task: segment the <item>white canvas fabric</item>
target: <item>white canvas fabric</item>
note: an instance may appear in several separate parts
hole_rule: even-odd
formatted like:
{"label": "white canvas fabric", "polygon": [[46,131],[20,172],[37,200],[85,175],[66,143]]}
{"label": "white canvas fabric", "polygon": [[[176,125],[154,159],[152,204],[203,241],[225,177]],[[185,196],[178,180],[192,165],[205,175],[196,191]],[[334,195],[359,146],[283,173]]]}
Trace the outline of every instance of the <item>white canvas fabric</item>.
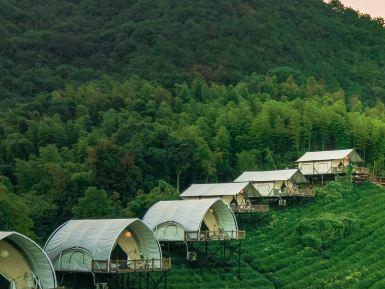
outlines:
{"label": "white canvas fabric", "polygon": [[[218,198],[210,198],[206,199],[181,200],[169,201],[161,201],[156,203],[148,210],[143,219],[156,233],[157,231],[157,227],[164,224],[170,224],[175,226],[175,231],[174,240],[178,240],[182,241],[183,234],[180,234],[179,230],[183,230],[185,232],[196,232],[200,230],[203,220],[207,212],[211,209],[214,211],[220,222],[221,230],[226,231],[237,231],[238,229],[237,222],[233,212],[229,206],[222,200]],[[162,235],[156,235],[162,241],[171,241],[172,236],[168,235],[166,237]]]}
{"label": "white canvas fabric", "polygon": [[325,151],[309,152],[305,153],[302,157],[297,160],[297,162],[306,162],[319,161],[323,161],[336,160],[343,159],[349,156],[350,159],[354,162],[360,162],[364,161],[362,159],[354,149],[348,149],[344,150],[339,150]]}
{"label": "white canvas fabric", "polygon": [[[246,191],[249,187],[252,188],[249,182],[243,182],[239,183],[229,183],[207,184],[193,184],[180,195],[182,198],[187,197],[210,197],[231,196],[235,196],[239,194],[242,190]],[[254,194],[257,195],[257,192]]]}
{"label": "white canvas fabric", "polygon": [[306,179],[298,169],[288,169],[286,170],[263,171],[251,171],[242,173],[234,182],[263,182],[286,181],[292,179],[297,183],[306,183],[307,181]]}
{"label": "white canvas fabric", "polygon": [[0,231],[0,240],[11,241],[11,243],[17,244],[18,248],[28,262],[31,268],[33,273],[38,279],[43,289],[49,289],[56,288],[57,284],[55,272],[50,260],[46,254],[39,245],[29,238],[23,235],[16,232],[8,232]]}
{"label": "white canvas fabric", "polygon": [[[139,219],[102,219],[100,220],[72,220],[65,223],[56,230],[47,241],[44,249],[58,271],[64,270],[58,261],[62,253],[75,248],[79,248],[88,253],[93,260],[101,260],[105,261],[110,259],[111,253],[117,242],[118,237],[126,228],[134,233],[138,239],[137,243],[141,250],[144,258],[161,260],[162,256],[159,243],[151,229]],[[74,264],[74,268],[66,268],[66,271],[91,271],[91,264],[84,265],[84,264]],[[160,263],[156,265],[160,266]]]}
{"label": "white canvas fabric", "polygon": [[254,183],[254,186],[258,192],[259,192],[260,196],[264,197],[268,197],[272,196],[272,193],[274,189],[274,182],[257,182],[259,183]]}

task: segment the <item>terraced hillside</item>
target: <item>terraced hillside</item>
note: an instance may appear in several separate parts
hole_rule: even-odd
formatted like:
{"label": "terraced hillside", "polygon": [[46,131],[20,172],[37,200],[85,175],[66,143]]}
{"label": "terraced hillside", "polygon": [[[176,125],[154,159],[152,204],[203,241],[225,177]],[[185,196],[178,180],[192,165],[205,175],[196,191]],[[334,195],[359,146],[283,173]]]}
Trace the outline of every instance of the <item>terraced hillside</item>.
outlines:
{"label": "terraced hillside", "polygon": [[[242,280],[238,280],[235,276],[228,274],[224,282],[219,279],[218,272],[213,269],[207,270],[174,268],[169,278],[170,288],[257,288],[261,289],[274,288],[294,289],[307,288],[347,288],[351,289],[358,288],[385,289],[385,248],[384,244],[385,228],[385,190],[370,184],[355,187],[351,190],[344,187],[341,193],[342,197],[332,188],[322,196],[318,196],[316,201],[302,204],[292,205],[283,209],[276,208],[271,211],[270,223],[254,229],[248,227],[248,235],[243,247],[243,257]],[[305,228],[308,232],[303,234]]]}

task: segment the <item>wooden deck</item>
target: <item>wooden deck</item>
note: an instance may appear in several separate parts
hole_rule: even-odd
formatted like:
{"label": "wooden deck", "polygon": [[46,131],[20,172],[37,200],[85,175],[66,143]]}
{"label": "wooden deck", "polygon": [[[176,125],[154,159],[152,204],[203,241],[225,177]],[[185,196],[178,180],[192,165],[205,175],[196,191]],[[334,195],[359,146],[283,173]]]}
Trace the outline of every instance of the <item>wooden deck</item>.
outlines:
{"label": "wooden deck", "polygon": [[308,187],[304,188],[299,188],[295,190],[288,190],[287,196],[300,197],[310,198],[315,197],[315,188],[313,187]]}
{"label": "wooden deck", "polygon": [[[342,166],[344,167],[331,167],[326,171],[319,171],[315,168],[314,167],[312,173],[305,173],[305,176],[309,176],[326,175],[343,175],[347,173],[348,167]],[[370,173],[370,169],[366,167],[352,166],[352,174],[355,175],[369,175]]]}
{"label": "wooden deck", "polygon": [[97,273],[120,273],[141,272],[168,271],[171,267],[171,258],[164,258],[162,259],[157,259],[125,260],[92,260],[92,272]]}
{"label": "wooden deck", "polygon": [[[355,175],[369,175],[370,173],[370,169],[366,167],[364,167],[352,166],[352,174]],[[332,167],[331,169],[331,173],[334,174],[346,174],[348,169],[348,167],[344,167],[340,168],[336,167]]]}
{"label": "wooden deck", "polygon": [[351,173],[358,175],[369,175],[370,173],[370,169],[366,167],[359,167],[353,166],[353,172]]}
{"label": "wooden deck", "polygon": [[243,230],[240,230],[236,231],[186,231],[185,234],[185,241],[210,241],[229,240],[240,240],[245,239],[245,231]]}
{"label": "wooden deck", "polygon": [[237,208],[233,209],[234,211],[234,213],[265,213],[269,212],[269,205],[261,204],[257,205],[239,206]]}
{"label": "wooden deck", "polygon": [[273,195],[273,196],[278,197],[283,197],[281,198],[288,197],[299,197],[310,198],[315,197],[315,188],[310,186],[306,187],[296,188],[291,189],[287,188],[282,190],[283,189],[275,189]]}

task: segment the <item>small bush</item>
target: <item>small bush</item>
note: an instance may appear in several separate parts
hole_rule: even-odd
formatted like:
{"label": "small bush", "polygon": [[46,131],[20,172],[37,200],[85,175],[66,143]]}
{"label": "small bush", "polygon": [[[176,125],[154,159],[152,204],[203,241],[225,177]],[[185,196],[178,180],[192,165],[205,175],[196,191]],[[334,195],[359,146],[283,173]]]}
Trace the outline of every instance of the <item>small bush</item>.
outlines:
{"label": "small bush", "polygon": [[297,234],[299,240],[303,246],[308,247],[319,250],[328,248],[334,243],[339,240],[343,238],[349,234],[354,230],[358,228],[358,222],[356,218],[351,214],[338,215],[330,214],[321,214],[320,216],[312,218],[306,218],[302,220],[297,224],[296,229]]}
{"label": "small bush", "polygon": [[334,202],[342,199],[343,195],[347,194],[351,192],[353,188],[352,182],[347,180],[345,181],[339,180],[341,181],[335,181],[328,183],[325,187],[321,188],[317,188],[316,191],[317,200],[326,203]]}

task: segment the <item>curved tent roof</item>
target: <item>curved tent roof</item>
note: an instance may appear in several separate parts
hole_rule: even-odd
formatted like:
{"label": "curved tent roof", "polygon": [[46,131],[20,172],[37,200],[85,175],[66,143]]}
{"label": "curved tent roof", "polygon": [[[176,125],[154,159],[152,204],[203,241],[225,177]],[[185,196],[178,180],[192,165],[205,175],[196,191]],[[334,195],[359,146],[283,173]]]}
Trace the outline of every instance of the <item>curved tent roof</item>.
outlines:
{"label": "curved tent roof", "polygon": [[177,200],[171,201],[160,201],[155,204],[148,210],[143,219],[154,231],[159,225],[167,223],[175,223],[180,225],[185,232],[195,232],[200,230],[203,220],[206,214],[210,209],[214,210],[220,221],[222,229],[225,231],[237,231],[238,229],[237,222],[233,212],[229,206],[220,198],[214,198],[210,199]]}
{"label": "curved tent roof", "polygon": [[[187,197],[208,197],[229,196],[234,196],[238,194],[243,190],[245,191],[250,190],[255,191],[254,187],[248,182],[244,182],[240,183],[228,183],[206,184],[194,184],[192,185],[180,195],[182,198]],[[257,192],[254,193],[257,195]]]}
{"label": "curved tent roof", "polygon": [[345,150],[341,150],[323,151],[309,152],[305,153],[302,157],[297,160],[296,162],[308,162],[317,161],[336,160],[343,159],[349,156],[353,162],[359,162],[363,161],[362,159],[354,149],[347,149]]}
{"label": "curved tent roof", "polygon": [[[86,250],[94,260],[109,260],[113,249],[115,246],[118,238],[123,231],[127,228],[135,232],[138,238],[145,257],[151,259],[161,259],[162,257],[160,246],[152,230],[140,220],[136,219],[110,219],[88,220],[70,220],[59,227],[50,237],[47,241],[44,248],[49,258],[53,261],[60,257],[62,252],[73,248],[78,248]],[[55,264],[56,271],[61,269],[57,268]]]}
{"label": "curved tent roof", "polygon": [[0,231],[0,240],[8,241],[12,244],[16,244],[20,252],[21,252],[28,262],[34,275],[37,277],[43,289],[49,289],[56,288],[57,284],[55,272],[50,260],[46,254],[39,245],[29,238],[19,233],[15,232],[8,232]]}
{"label": "curved tent roof", "polygon": [[282,181],[286,181],[292,179],[298,183],[306,183],[307,181],[299,169],[288,169],[284,170],[264,171],[251,171],[242,173],[234,182],[246,182],[244,181],[253,182],[267,182]]}

